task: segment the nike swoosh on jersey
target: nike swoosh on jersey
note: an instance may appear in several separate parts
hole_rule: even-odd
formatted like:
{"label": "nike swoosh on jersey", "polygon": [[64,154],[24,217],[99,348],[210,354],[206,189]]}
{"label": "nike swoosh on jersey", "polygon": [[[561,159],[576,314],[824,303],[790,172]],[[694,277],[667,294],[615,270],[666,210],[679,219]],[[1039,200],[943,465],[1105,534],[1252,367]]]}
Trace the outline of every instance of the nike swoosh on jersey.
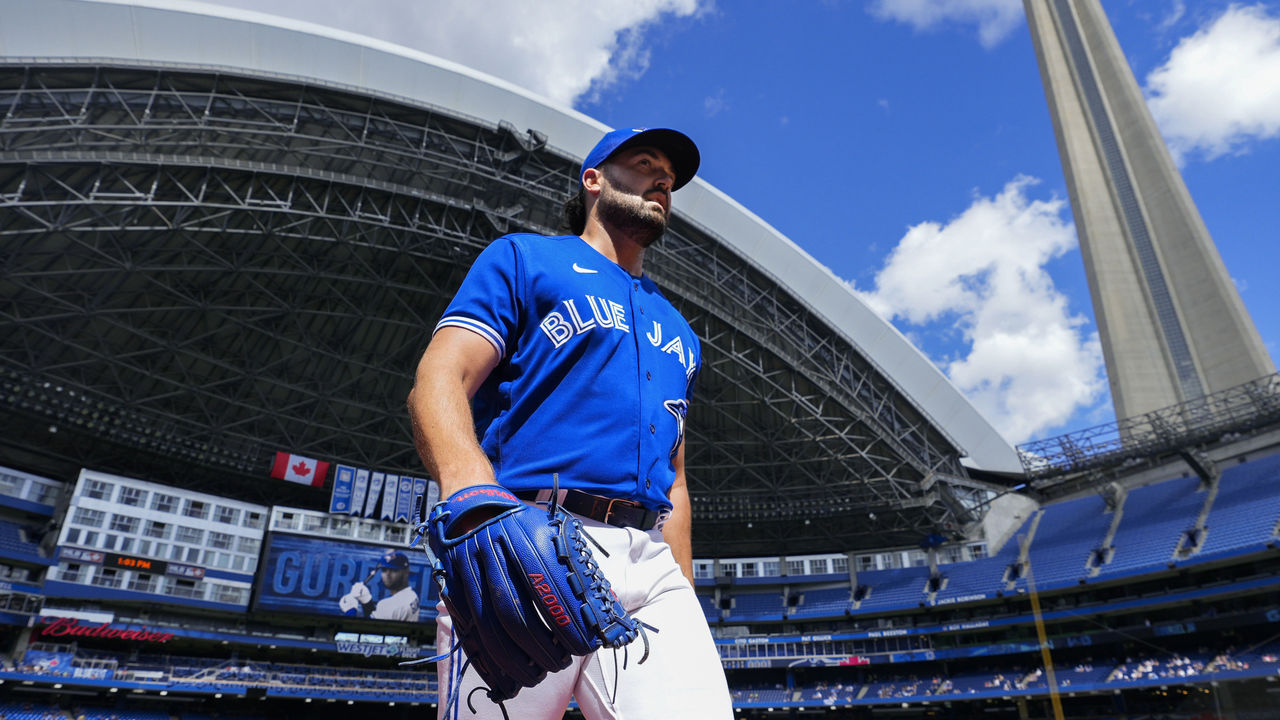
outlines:
{"label": "nike swoosh on jersey", "polygon": [[598,270],[587,268],[581,267],[575,262],[572,266],[575,271],[579,273],[588,274],[593,274],[598,273]]}

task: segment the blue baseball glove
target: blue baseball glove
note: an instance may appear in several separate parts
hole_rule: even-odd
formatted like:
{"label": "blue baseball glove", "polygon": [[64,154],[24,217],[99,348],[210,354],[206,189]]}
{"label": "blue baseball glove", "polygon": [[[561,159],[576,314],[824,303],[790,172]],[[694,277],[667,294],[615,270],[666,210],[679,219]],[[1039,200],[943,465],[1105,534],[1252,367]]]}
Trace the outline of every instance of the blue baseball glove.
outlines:
{"label": "blue baseball glove", "polygon": [[523,688],[538,684],[547,674],[567,667],[574,655],[586,655],[601,647],[621,648],[643,634],[642,625],[623,609],[595,561],[580,522],[553,505],[546,511],[527,505],[499,485],[465,487],[434,507],[423,526],[433,559],[433,573],[452,620],[454,636],[487,687],[489,699],[499,702],[513,697]]}

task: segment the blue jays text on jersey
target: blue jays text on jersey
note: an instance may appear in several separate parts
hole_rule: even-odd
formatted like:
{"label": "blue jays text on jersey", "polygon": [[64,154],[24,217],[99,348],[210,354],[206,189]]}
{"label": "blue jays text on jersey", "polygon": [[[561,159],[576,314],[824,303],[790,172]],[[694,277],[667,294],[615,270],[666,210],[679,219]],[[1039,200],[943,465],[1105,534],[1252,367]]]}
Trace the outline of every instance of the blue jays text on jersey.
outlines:
{"label": "blue jays text on jersey", "polygon": [[462,327],[477,333],[492,345],[502,360],[474,397],[473,408],[482,446],[494,466],[498,482],[513,490],[549,488],[553,473],[559,473],[561,487],[639,501],[654,509],[670,508],[667,496],[675,477],[674,458],[683,437],[691,390],[701,364],[701,345],[687,322],[647,277],[636,278],[576,236],[516,234],[500,237],[480,254],[437,327]]}

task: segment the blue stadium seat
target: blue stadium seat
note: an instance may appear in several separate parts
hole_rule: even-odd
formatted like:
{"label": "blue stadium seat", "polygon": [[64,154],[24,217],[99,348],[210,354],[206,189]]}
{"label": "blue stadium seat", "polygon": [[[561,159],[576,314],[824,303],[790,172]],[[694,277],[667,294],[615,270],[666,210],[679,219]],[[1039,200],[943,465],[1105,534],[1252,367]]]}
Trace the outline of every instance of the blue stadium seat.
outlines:
{"label": "blue stadium seat", "polygon": [[1197,559],[1206,559],[1210,556],[1221,556],[1260,549],[1273,538],[1277,523],[1280,519],[1280,454],[1225,468],[1222,473],[1217,496],[1206,521],[1207,535]]}
{"label": "blue stadium seat", "polygon": [[925,588],[929,575],[929,567],[914,567],[907,568],[858,572],[858,585],[871,587],[871,593],[861,602],[859,610],[863,611],[913,607],[919,607],[926,599]]}
{"label": "blue stadium seat", "polygon": [[1174,552],[1184,531],[1192,527],[1206,497],[1205,492],[1197,492],[1200,482],[1198,476],[1176,479],[1131,490],[1124,501],[1122,518],[1113,542],[1115,552],[1111,562],[1101,566],[1100,577],[1129,573],[1144,569],[1157,569],[1167,567],[1174,559]]}
{"label": "blue stadium seat", "polygon": [[[1112,518],[1100,496],[1092,495],[1045,507],[1029,551],[1029,558],[1034,579],[1039,589],[1076,584],[1089,575],[1086,564],[1092,551],[1098,548],[1105,537]],[[1025,588],[1026,580],[1021,579],[1018,584]]]}

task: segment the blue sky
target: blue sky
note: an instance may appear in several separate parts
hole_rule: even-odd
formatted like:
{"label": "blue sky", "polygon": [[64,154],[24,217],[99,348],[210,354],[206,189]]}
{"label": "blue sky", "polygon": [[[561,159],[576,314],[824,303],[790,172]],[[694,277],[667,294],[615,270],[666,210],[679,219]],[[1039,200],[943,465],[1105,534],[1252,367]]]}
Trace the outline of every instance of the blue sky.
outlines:
{"label": "blue sky", "polygon": [[[418,2],[387,0],[357,4],[315,0],[222,0],[218,3],[289,16],[389,40],[475,67],[528,88],[613,126],[666,125],[688,132],[703,150],[702,176],[779,230],[842,278],[934,360],[1012,442],[1022,442],[1112,420],[1088,292],[1047,107],[1020,0],[702,0]],[[1280,255],[1280,0],[1231,4],[1223,0],[1103,0],[1112,24],[1228,268],[1273,358],[1280,356],[1280,291],[1273,280]]]}

